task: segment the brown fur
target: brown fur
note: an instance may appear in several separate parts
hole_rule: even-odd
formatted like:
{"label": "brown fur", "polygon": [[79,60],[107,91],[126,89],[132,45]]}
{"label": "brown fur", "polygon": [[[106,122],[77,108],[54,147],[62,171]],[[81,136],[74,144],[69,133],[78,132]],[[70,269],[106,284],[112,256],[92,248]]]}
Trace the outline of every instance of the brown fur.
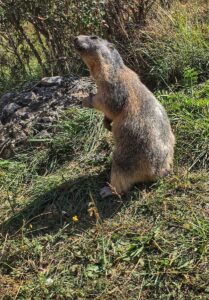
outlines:
{"label": "brown fur", "polygon": [[75,42],[76,47],[82,58],[88,67],[91,75],[94,79],[97,85],[98,91],[96,95],[90,97],[84,102],[84,106],[92,107],[103,112],[105,116],[104,123],[109,127],[112,121],[112,131],[115,142],[115,150],[113,154],[113,159],[110,184],[119,194],[126,191],[135,183],[140,182],[154,181],[158,178],[164,176],[172,170],[174,145],[175,139],[172,133],[169,121],[163,108],[153,95],[141,82],[137,74],[124,65],[119,53],[106,41],[99,38],[93,38],[86,36],[78,36]]}

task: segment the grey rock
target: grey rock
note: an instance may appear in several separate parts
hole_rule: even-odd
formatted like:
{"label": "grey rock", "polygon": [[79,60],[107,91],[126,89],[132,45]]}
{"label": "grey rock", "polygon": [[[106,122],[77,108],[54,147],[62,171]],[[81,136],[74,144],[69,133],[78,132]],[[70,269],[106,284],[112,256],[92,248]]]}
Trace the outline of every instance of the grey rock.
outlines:
{"label": "grey rock", "polygon": [[7,93],[3,95],[0,100],[0,114],[1,114],[3,107],[11,102],[13,102],[13,97],[14,99],[15,95],[14,93]]}
{"label": "grey rock", "polygon": [[64,94],[60,91],[56,91],[54,94],[55,97],[62,97],[63,95]]}
{"label": "grey rock", "polygon": [[30,116],[30,114],[27,108],[28,107],[24,107],[19,109],[14,113],[14,118],[19,119],[20,119],[24,120],[29,118]]}
{"label": "grey rock", "polygon": [[43,86],[47,86],[60,85],[63,83],[63,77],[59,76],[54,76],[52,77],[46,77],[42,78],[39,84],[39,85]]}
{"label": "grey rock", "polygon": [[[81,100],[91,93],[96,93],[95,85],[90,78],[86,77],[80,78],[73,76],[69,76],[63,77],[59,76],[43,78],[39,83],[33,83],[26,85],[27,89],[23,88],[22,92],[14,94],[15,93],[6,93],[0,100],[0,157],[6,157],[8,158],[16,153],[20,150],[27,147],[29,138],[52,139],[55,134],[60,131],[60,127],[55,125],[58,121],[64,110],[74,106],[80,107]],[[37,143],[32,145],[36,147]]]}
{"label": "grey rock", "polygon": [[47,116],[43,117],[38,118],[38,120],[37,121],[41,123],[52,123],[53,122],[53,118],[49,116]]}
{"label": "grey rock", "polygon": [[7,101],[8,99],[12,99],[13,98],[15,94],[13,93],[7,93],[2,96],[0,101],[3,102]]}
{"label": "grey rock", "polygon": [[50,133],[46,130],[43,130],[41,131],[33,137],[38,138],[42,139],[41,138],[43,139],[44,138],[50,138],[51,137]]}
{"label": "grey rock", "polygon": [[37,97],[35,93],[31,91],[29,92],[23,93],[22,92],[18,98],[17,103],[20,105],[24,106],[28,105],[32,102],[37,99]]}
{"label": "grey rock", "polygon": [[25,132],[22,130],[21,131],[20,130],[18,134],[17,134],[15,143],[17,146],[22,143],[23,143],[27,140],[27,136]]}
{"label": "grey rock", "polygon": [[50,107],[53,109],[55,109],[58,104],[58,100],[54,99],[51,101],[50,102]]}
{"label": "grey rock", "polygon": [[2,124],[5,124],[9,122],[12,116],[20,107],[18,104],[11,102],[13,103],[10,103],[4,106],[4,107],[2,111],[1,120]]}

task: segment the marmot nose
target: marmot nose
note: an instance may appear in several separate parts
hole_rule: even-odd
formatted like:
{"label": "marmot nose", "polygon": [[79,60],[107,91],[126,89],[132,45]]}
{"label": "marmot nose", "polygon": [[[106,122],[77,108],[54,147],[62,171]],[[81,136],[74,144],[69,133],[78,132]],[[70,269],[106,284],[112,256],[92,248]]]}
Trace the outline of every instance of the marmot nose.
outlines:
{"label": "marmot nose", "polygon": [[78,36],[74,38],[74,45],[75,49],[79,51],[80,49],[80,44]]}
{"label": "marmot nose", "polygon": [[74,40],[74,44],[77,44],[79,39],[77,38],[79,37],[75,37]]}

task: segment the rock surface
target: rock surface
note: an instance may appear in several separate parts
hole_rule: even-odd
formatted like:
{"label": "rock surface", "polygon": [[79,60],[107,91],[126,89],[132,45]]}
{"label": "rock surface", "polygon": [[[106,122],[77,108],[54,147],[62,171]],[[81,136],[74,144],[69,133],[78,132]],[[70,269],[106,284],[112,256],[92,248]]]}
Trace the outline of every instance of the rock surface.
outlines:
{"label": "rock surface", "polygon": [[59,76],[54,76],[52,77],[45,77],[41,79],[40,85],[45,86],[61,85],[63,82],[63,77]]}
{"label": "rock surface", "polygon": [[73,76],[68,76],[64,77],[58,76],[46,77],[35,83],[34,82],[25,87],[21,93],[8,93],[2,96],[0,100],[0,158],[9,158],[22,148],[27,146],[28,138],[52,138],[54,133],[54,125],[63,111],[74,105],[81,106],[81,102],[82,98],[88,96],[89,93],[96,93],[96,88],[90,77],[84,77],[80,78]]}

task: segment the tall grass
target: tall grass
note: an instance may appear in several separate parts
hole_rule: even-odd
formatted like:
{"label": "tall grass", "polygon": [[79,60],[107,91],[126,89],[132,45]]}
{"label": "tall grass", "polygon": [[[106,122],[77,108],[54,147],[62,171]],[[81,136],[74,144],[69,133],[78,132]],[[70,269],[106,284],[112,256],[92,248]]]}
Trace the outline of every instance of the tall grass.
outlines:
{"label": "tall grass", "polygon": [[184,70],[187,68],[195,68],[199,75],[198,80],[201,81],[209,77],[209,20],[207,16],[207,6],[203,2],[191,1],[184,4],[176,0],[171,6],[169,10],[158,6],[157,12],[149,18],[146,26],[140,30],[134,29],[129,37],[128,55],[124,55],[130,65],[141,74],[142,78],[152,87],[167,86],[173,84],[180,83],[184,76]]}
{"label": "tall grass", "polygon": [[[188,84],[185,88],[178,92],[172,92],[162,91],[158,93],[159,97],[167,110],[175,132],[177,142],[176,147],[176,154],[175,154],[177,165],[184,165],[188,170],[201,169],[209,170],[209,114],[209,84],[207,83],[199,85],[191,85],[193,79],[190,77],[184,77],[185,84],[191,83],[189,87]],[[195,74],[190,68],[190,72],[187,70],[186,74],[190,73],[192,77]]]}

